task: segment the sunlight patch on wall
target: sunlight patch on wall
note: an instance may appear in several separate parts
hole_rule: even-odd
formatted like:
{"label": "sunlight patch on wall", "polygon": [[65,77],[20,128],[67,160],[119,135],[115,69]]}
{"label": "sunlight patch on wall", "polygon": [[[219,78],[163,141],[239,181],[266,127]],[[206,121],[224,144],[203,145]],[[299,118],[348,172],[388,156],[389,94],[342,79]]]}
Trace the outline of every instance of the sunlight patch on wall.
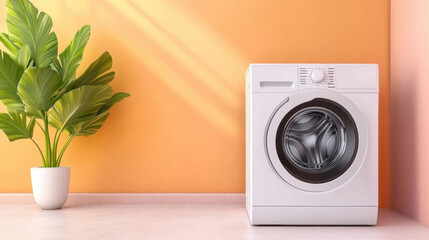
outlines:
{"label": "sunlight patch on wall", "polygon": [[216,72],[222,74],[222,70],[230,68],[235,69],[243,68],[245,62],[234,55],[233,56],[224,43],[196,23],[189,20],[185,14],[180,14],[162,1],[152,1],[148,2],[140,1],[132,1],[129,3],[123,3],[113,0],[106,0],[127,17],[142,31],[146,33],[156,42],[185,68],[189,71],[208,88],[212,90],[220,99],[235,109],[240,108],[240,95],[233,91],[210,71],[202,62],[207,62],[211,69],[217,69]]}
{"label": "sunlight patch on wall", "polygon": [[[235,110],[241,109],[243,101],[241,91],[234,91],[224,83],[214,74],[223,72],[210,70],[209,64],[214,64],[213,69],[219,69],[219,63],[224,62],[231,68],[235,68],[237,64],[245,70],[246,63],[238,57],[232,56],[230,52],[222,47],[223,43],[218,41],[215,37],[196,24],[192,24],[186,19],[185,15],[181,16],[159,1],[144,5],[145,11],[149,12],[155,17],[151,17],[133,4],[107,0],[109,4],[136,27],[142,32],[136,33],[119,26],[114,29],[122,29],[121,37],[127,45],[132,46],[132,51],[141,62],[156,76],[174,92],[213,124],[232,136],[238,136],[241,131],[241,122],[223,110],[219,103],[211,101],[205,97],[206,93],[216,95],[218,100],[229,108]],[[182,34],[176,29],[176,25],[185,26],[188,35],[194,36],[202,40],[185,41],[186,39],[179,40],[175,37]],[[142,33],[158,45],[161,50],[149,49],[141,44],[140,39]],[[216,51],[215,58],[205,58],[199,54],[208,49]],[[175,16],[171,23],[166,23],[162,26],[153,19],[164,19],[167,16]],[[162,58],[161,54],[166,54],[177,62],[179,66],[172,66]],[[177,70],[178,67],[182,68],[193,75],[192,79],[183,78],[182,70]],[[203,89],[194,88],[195,80],[204,85]],[[158,8],[164,8],[161,13]],[[161,16],[154,16],[159,13]],[[203,58],[207,63],[202,62]],[[244,86],[244,76],[242,87]]]}

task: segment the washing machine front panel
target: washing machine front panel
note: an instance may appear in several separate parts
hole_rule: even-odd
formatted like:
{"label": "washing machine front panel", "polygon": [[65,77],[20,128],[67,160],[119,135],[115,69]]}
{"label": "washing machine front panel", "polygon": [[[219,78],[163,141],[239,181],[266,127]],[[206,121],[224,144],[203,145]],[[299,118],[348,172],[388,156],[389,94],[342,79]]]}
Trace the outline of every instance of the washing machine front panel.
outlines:
{"label": "washing machine front panel", "polygon": [[362,164],[366,151],[366,141],[367,135],[366,126],[358,110],[350,101],[339,94],[328,90],[304,90],[294,94],[281,103],[272,116],[266,130],[266,148],[268,157],[275,171],[288,183],[297,188],[308,191],[327,191],[343,185],[352,178]]}

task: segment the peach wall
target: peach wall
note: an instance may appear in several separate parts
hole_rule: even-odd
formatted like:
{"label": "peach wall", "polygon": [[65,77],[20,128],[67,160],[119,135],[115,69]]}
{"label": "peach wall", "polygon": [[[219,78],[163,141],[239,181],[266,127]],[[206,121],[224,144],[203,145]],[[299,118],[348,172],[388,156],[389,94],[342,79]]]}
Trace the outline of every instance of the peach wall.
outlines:
{"label": "peach wall", "polygon": [[[54,21],[54,29],[60,38],[60,49],[64,48],[79,27],[87,23],[92,25],[92,35],[84,57],[84,67],[105,50],[109,50],[114,57],[114,66],[117,76],[113,83],[114,90],[131,92],[132,97],[116,106],[106,123],[97,135],[75,139],[66,153],[63,164],[72,167],[71,192],[244,192],[245,161],[244,156],[244,72],[250,62],[299,62],[378,63],[380,67],[380,196],[381,206],[388,207],[390,203],[389,142],[389,0],[346,1],[340,0],[272,0],[268,1],[252,0],[229,0],[211,1],[189,0],[174,1],[160,0],[153,1],[127,0],[64,0],[60,1],[34,0],[34,4],[51,15]],[[10,143],[0,134],[0,156],[2,163],[0,170],[0,192],[31,192],[29,167],[41,165],[37,153],[29,141]],[[0,0],[1,30],[4,30],[5,0]]]}
{"label": "peach wall", "polygon": [[429,132],[429,27],[429,1],[423,0],[392,0],[391,5],[391,93],[392,149],[392,207],[397,210],[422,222],[429,226],[429,160],[429,144],[428,140]]}

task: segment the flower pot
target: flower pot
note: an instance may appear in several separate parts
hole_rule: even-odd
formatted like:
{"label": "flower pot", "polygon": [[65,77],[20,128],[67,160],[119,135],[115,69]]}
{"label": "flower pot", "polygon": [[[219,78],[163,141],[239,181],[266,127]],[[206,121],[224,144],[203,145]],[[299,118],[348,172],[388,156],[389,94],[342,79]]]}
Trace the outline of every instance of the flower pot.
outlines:
{"label": "flower pot", "polygon": [[31,170],[31,175],[33,192],[34,198],[36,202],[42,209],[47,210],[59,209],[63,206],[66,201],[68,196],[70,175],[70,167],[56,167],[52,168],[38,167],[32,167]]}

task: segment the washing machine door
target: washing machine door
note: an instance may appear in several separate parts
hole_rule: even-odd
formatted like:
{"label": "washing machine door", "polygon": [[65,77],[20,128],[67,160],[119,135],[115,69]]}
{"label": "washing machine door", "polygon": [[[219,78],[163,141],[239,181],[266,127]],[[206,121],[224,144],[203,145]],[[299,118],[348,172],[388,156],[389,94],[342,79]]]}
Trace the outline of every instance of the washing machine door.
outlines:
{"label": "washing machine door", "polygon": [[273,167],[280,177],[293,186],[302,190],[316,192],[332,190],[350,181],[359,170],[365,158],[367,147],[367,126],[360,112],[352,102],[341,94],[327,90],[304,90],[290,96],[281,103],[272,115],[268,124],[265,136],[267,153]]}

